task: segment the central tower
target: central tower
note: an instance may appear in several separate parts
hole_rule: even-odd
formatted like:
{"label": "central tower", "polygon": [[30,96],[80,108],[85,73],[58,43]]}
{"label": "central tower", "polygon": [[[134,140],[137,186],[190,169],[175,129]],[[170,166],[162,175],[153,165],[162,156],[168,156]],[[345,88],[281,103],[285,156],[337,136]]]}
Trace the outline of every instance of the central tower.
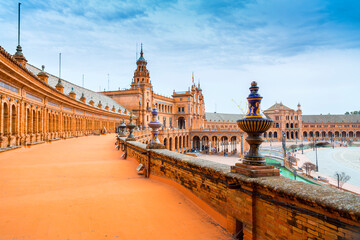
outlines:
{"label": "central tower", "polygon": [[135,69],[133,80],[131,84],[131,88],[133,89],[140,88],[138,87],[142,88],[145,86],[151,87],[149,72],[147,69],[147,62],[143,56],[143,48],[141,43],[141,47],[140,58],[139,58],[136,63],[137,65],[136,71]]}

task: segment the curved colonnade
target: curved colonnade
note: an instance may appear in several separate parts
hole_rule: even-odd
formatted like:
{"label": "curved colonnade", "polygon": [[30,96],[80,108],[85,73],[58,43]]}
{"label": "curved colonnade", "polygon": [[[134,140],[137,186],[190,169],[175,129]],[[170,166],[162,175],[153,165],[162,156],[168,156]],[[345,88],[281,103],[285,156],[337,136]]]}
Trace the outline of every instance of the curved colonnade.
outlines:
{"label": "curved colonnade", "polygon": [[[16,146],[25,145],[65,138],[95,134],[99,134],[103,132],[114,132],[121,119],[130,119],[126,109],[122,114],[123,106],[117,105],[118,113],[114,105],[111,111],[107,105],[104,109],[100,106],[94,107],[92,102],[87,103],[83,94],[81,100],[75,98],[74,87],[68,95],[47,83],[47,78],[41,78],[44,73],[36,75],[25,67],[26,62],[21,65],[15,58],[0,47],[0,148],[11,148]],[[90,93],[94,95],[98,94],[84,89],[85,93]],[[64,85],[71,84],[63,80]],[[81,90],[79,86],[77,90]]]}

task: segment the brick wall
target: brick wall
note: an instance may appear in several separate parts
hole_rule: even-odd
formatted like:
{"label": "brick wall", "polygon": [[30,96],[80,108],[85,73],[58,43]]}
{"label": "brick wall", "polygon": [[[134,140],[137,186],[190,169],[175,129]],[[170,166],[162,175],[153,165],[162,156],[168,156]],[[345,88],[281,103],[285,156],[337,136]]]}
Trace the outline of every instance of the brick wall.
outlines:
{"label": "brick wall", "polygon": [[145,144],[135,142],[126,142],[125,147],[128,157],[135,159],[145,165],[147,177],[157,176],[174,182],[179,188],[196,196],[200,202],[204,203],[216,211],[218,215],[211,214],[226,229],[233,234],[243,229],[244,239],[360,239],[360,196],[339,191],[296,181],[282,177],[250,178],[231,172],[229,166],[181,154],[167,150],[147,150]]}

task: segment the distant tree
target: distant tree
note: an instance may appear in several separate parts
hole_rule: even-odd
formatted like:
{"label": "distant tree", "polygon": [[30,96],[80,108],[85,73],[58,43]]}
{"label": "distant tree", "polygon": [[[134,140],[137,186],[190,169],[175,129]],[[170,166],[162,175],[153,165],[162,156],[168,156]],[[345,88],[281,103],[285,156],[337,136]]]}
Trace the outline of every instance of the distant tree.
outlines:
{"label": "distant tree", "polygon": [[335,176],[335,180],[336,178],[338,183],[338,188],[342,188],[343,184],[347,182],[349,180],[350,180],[351,177],[344,172],[336,172],[334,176]]}
{"label": "distant tree", "polygon": [[358,111],[354,111],[353,114],[359,114],[359,112]]}
{"label": "distant tree", "polygon": [[302,167],[303,168],[305,169],[306,173],[306,175],[310,175],[312,171],[315,171],[316,169],[316,165],[310,162],[305,162]]}
{"label": "distant tree", "polygon": [[347,112],[346,111],[345,115],[349,115],[351,113]]}

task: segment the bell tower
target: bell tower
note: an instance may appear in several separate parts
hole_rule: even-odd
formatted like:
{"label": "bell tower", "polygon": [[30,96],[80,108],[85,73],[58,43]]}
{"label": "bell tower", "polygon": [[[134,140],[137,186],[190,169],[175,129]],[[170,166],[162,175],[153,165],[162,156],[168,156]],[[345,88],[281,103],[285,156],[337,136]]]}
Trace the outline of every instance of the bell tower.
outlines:
{"label": "bell tower", "polygon": [[150,79],[149,72],[147,69],[147,62],[143,56],[143,48],[141,43],[141,47],[140,58],[139,58],[136,63],[137,65],[136,71],[135,69],[133,80],[131,84],[131,88],[133,89],[140,88],[146,86],[150,87],[151,89],[151,84]]}

